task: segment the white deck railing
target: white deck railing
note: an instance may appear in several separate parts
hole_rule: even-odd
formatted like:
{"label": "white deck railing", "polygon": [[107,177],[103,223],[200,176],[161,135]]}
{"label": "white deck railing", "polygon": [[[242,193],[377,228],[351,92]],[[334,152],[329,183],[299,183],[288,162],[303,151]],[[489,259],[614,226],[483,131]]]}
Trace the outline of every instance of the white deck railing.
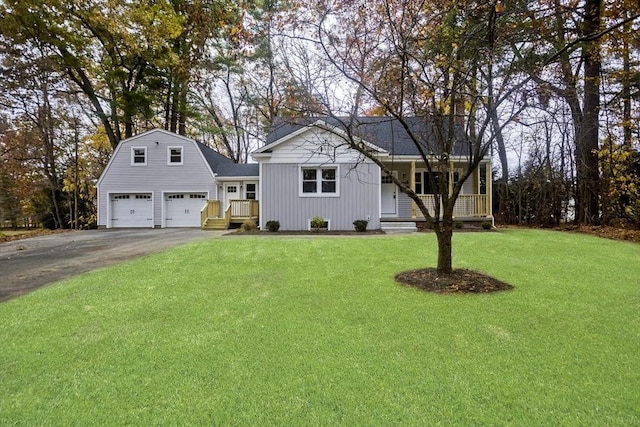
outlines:
{"label": "white deck railing", "polygon": [[230,200],[231,216],[233,218],[237,217],[246,218],[250,218],[258,215],[258,200]]}

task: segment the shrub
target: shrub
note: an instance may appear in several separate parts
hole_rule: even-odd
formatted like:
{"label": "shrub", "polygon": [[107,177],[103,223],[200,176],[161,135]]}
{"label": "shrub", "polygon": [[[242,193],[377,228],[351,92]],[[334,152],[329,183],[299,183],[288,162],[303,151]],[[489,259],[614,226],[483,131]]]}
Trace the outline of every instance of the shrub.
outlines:
{"label": "shrub", "polygon": [[269,232],[278,232],[280,227],[280,225],[279,221],[275,220],[271,220],[266,222],[266,226]]}
{"label": "shrub", "polygon": [[368,220],[359,219],[354,221],[353,224],[357,232],[365,232],[367,228],[368,222]]}
{"label": "shrub", "polygon": [[487,221],[485,221],[481,223],[482,228],[486,230],[488,230],[492,228],[491,222]]}
{"label": "shrub", "polygon": [[324,228],[325,226],[325,221],[323,217],[319,216],[315,216],[311,218],[310,223],[311,228]]}
{"label": "shrub", "polygon": [[465,224],[461,221],[455,221],[454,223],[454,227],[457,229],[462,229],[464,225]]}
{"label": "shrub", "polygon": [[250,219],[246,219],[242,224],[240,227],[240,230],[243,231],[249,231],[257,229],[257,226],[254,220]]}

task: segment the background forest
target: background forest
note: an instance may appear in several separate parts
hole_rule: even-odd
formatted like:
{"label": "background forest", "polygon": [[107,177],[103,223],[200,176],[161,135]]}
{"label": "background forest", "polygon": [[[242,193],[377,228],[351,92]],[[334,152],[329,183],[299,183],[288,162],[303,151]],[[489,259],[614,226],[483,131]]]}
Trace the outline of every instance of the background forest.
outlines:
{"label": "background forest", "polygon": [[[640,228],[640,4],[634,0],[442,1],[437,5],[417,0],[168,0],[146,1],[114,0],[1,0],[0,13],[0,226],[43,225],[50,228],[86,228],[96,225],[95,184],[118,141],[156,127],[192,137],[240,163],[250,161],[249,153],[261,145],[276,117],[332,115],[427,115],[451,111],[473,133],[490,142],[494,160],[494,213],[499,223],[555,225],[568,221]],[[447,75],[465,76],[454,92]],[[386,61],[394,52],[403,62]],[[439,82],[431,91],[424,82]],[[374,24],[386,20],[392,27]]]}

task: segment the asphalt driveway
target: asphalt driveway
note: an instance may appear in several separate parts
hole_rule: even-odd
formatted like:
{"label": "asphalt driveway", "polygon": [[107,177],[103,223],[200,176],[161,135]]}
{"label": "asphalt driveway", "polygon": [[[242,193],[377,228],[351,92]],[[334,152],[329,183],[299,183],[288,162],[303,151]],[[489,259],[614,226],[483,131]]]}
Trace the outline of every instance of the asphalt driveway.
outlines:
{"label": "asphalt driveway", "polygon": [[198,229],[111,229],[76,231],[34,237],[0,244],[0,302],[13,298],[45,285],[85,272],[167,249],[179,245],[198,240],[218,237],[224,232],[204,231]]}

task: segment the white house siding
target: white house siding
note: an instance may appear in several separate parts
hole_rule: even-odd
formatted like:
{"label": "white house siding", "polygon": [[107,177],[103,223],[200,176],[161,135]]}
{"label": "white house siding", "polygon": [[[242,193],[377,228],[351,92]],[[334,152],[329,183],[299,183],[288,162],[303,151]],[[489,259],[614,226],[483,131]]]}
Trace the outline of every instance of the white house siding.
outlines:
{"label": "white house siding", "polygon": [[[109,218],[109,195],[117,193],[153,193],[153,226],[158,227],[164,227],[163,214],[164,193],[206,193],[209,199],[217,199],[217,187],[213,176],[200,151],[192,140],[162,131],[152,131],[147,133],[122,141],[115,151],[113,156],[98,184],[98,195],[99,201],[98,226],[110,227]],[[147,161],[145,166],[132,166],[132,152],[131,147],[146,147],[146,157]],[[175,147],[183,147],[182,157],[183,165],[168,165],[168,146]]]}
{"label": "white house siding", "polygon": [[330,221],[330,230],[354,230],[353,221],[359,219],[369,219],[368,229],[380,229],[379,214],[380,192],[380,169],[372,163],[339,164],[339,197],[299,197],[300,167],[306,163],[263,163],[261,171],[261,227],[265,228],[266,221],[275,220],[280,222],[282,230],[307,230],[310,217],[319,216]]}
{"label": "white house siding", "polygon": [[398,203],[398,216],[401,218],[412,218],[412,200],[404,193],[397,191]]}

